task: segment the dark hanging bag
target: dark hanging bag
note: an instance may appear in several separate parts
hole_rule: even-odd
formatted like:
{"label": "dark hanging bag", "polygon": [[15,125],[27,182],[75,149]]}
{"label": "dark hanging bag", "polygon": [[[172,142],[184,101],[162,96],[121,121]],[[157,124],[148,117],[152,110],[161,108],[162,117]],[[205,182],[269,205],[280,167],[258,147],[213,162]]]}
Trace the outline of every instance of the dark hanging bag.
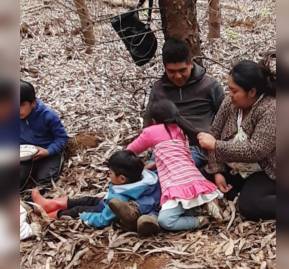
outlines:
{"label": "dark hanging bag", "polygon": [[[119,36],[123,41],[126,47],[133,59],[137,66],[141,66],[149,62],[155,54],[157,47],[157,40],[155,36],[150,27],[152,16],[153,0],[149,0],[149,9],[147,23],[143,23],[140,19],[138,10],[132,10],[114,17],[112,18],[111,22],[112,26]],[[139,9],[144,4],[145,0],[140,0],[137,9]]]}

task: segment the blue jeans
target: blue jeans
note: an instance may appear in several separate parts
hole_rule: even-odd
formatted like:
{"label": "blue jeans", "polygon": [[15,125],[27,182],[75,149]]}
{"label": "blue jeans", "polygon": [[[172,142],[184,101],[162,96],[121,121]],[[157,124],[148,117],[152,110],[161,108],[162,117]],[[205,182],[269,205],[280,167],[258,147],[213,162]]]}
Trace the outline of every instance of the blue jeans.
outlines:
{"label": "blue jeans", "polygon": [[197,146],[193,146],[191,147],[190,147],[192,154],[192,158],[194,161],[196,165],[196,167],[200,169],[201,168],[207,163],[207,157],[205,153]]}
{"label": "blue jeans", "polygon": [[170,231],[174,231],[191,230],[195,229],[199,226],[199,222],[197,218],[193,216],[193,214],[191,210],[185,210],[180,202],[177,207],[170,209],[162,210],[159,212],[158,221],[159,225],[164,229]]}

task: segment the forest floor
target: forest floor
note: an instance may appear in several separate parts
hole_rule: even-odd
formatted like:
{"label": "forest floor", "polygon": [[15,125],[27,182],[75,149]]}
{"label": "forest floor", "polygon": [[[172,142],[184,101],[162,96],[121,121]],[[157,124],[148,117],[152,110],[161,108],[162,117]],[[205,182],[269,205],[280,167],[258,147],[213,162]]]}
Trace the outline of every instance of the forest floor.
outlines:
{"label": "forest floor", "polygon": [[[21,45],[20,49],[21,77],[33,83],[36,87],[38,96],[59,113],[71,138],[69,153],[60,179],[48,193],[46,197],[56,197],[63,194],[71,196],[94,195],[105,191],[108,185],[108,170],[102,164],[114,151],[123,147],[138,133],[142,126],[142,116],[152,83],[163,74],[161,55],[161,49],[163,42],[160,19],[157,8],[153,14],[152,28],[157,31],[159,46],[156,57],[148,64],[142,67],[135,66],[121,41],[115,41],[118,37],[110,25],[109,18],[125,10],[124,8],[111,5],[112,0],[87,1],[93,21],[97,43],[90,49],[84,45],[79,28],[79,22],[72,0],[21,0]],[[112,268],[157,269],[166,268],[276,268],[276,229],[274,220],[255,223],[242,220],[237,209],[237,203],[224,202],[228,221],[221,225],[212,221],[209,227],[198,231],[174,233],[162,232],[157,237],[141,238],[134,233],[125,233],[112,227],[96,230],[86,227],[78,220],[59,220],[51,221],[43,216],[38,216],[29,208],[29,219],[38,225],[38,237],[22,242],[20,246],[21,256],[21,269],[60,268]],[[228,71],[235,62],[241,59],[249,59],[260,60],[266,52],[275,50],[276,29],[275,0],[249,0],[235,1],[223,0],[222,5],[222,31],[220,39],[211,41],[207,39],[207,1],[201,1],[197,3],[204,59],[203,63],[209,74],[215,77],[225,86]],[[21,196],[27,196],[28,191]]]}

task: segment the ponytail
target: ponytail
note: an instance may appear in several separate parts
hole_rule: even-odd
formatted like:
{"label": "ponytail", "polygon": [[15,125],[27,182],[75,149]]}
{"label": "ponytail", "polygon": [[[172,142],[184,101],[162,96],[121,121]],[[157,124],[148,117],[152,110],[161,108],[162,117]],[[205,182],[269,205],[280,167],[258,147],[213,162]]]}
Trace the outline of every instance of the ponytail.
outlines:
{"label": "ponytail", "polygon": [[276,80],[277,82],[276,72],[273,72],[270,67],[270,60],[268,59],[264,59],[259,62],[259,65],[261,69],[263,72],[264,76],[266,79],[266,84],[264,90],[266,95],[276,97]]}
{"label": "ponytail", "polygon": [[200,131],[193,127],[191,123],[182,116],[181,115],[177,115],[176,120],[176,124],[182,129],[184,133],[189,139],[191,144],[196,145],[200,144],[198,142],[197,136]]}
{"label": "ponytail", "polygon": [[164,124],[165,127],[171,138],[172,138],[171,132],[170,131],[168,127],[168,125],[173,124],[177,124],[179,127],[189,139],[191,144],[198,145],[197,135],[200,131],[193,127],[191,123],[188,121],[182,116],[180,114],[177,107],[176,106],[173,102],[167,99],[163,99],[161,100],[155,101],[151,106],[149,111],[150,117],[156,121],[156,123],[160,124]]}
{"label": "ponytail", "polygon": [[194,145],[198,145],[198,141],[197,136],[200,131],[193,127],[191,123],[184,118],[184,117],[179,114],[178,114],[173,118],[171,118],[164,121],[164,125],[171,138],[172,138],[171,132],[170,131],[168,127],[169,124],[174,124],[178,125],[178,126],[189,139],[192,144]]}

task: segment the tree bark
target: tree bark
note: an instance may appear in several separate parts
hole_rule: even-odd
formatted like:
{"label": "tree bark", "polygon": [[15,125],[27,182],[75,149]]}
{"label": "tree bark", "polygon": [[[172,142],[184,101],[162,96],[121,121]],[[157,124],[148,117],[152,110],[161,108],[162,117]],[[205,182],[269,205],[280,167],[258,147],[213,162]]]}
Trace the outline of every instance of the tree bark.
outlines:
{"label": "tree bark", "polygon": [[209,29],[208,38],[220,38],[221,19],[221,15],[220,0],[209,0]]}
{"label": "tree bark", "polygon": [[85,0],[74,0],[74,3],[76,7],[80,20],[81,24],[81,28],[84,38],[85,43],[88,45],[94,45],[95,43],[95,37],[94,32],[92,19],[91,21],[90,16]]}
{"label": "tree bark", "polygon": [[200,44],[199,27],[197,21],[197,17],[196,0],[159,0],[159,4],[164,32],[165,40],[169,37],[173,37],[184,40],[188,43],[192,53],[192,56],[201,56]]}

